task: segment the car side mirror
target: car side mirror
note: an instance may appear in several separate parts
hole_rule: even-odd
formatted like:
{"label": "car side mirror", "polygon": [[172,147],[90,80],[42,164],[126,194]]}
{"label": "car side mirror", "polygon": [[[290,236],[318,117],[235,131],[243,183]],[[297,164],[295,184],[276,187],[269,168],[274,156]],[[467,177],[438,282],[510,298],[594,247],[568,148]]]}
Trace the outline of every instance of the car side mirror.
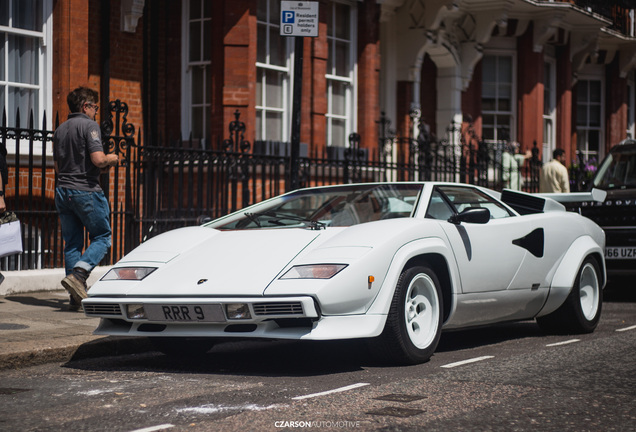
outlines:
{"label": "car side mirror", "polygon": [[490,213],[489,209],[485,208],[475,207],[471,207],[466,209],[460,213],[452,216],[448,220],[448,222],[458,225],[464,222],[469,223],[486,224],[490,219]]}

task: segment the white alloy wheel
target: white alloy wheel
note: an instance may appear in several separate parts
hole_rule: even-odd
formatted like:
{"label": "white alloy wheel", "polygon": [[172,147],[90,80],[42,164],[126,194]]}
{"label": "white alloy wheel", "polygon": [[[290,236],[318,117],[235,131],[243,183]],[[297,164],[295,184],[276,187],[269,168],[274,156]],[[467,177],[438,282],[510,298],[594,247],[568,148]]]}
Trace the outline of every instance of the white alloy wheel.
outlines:
{"label": "white alloy wheel", "polygon": [[440,310],[439,298],[435,284],[429,275],[422,273],[414,277],[409,284],[405,298],[404,315],[407,333],[410,340],[417,348],[422,349],[429,347],[437,334]]}
{"label": "white alloy wheel", "polygon": [[602,309],[602,292],[603,282],[601,270],[597,260],[592,257],[587,257],[579,269],[570,294],[561,306],[553,312],[536,318],[537,322],[543,331],[550,333],[565,334],[590,333],[594,331],[598,324]]}
{"label": "white alloy wheel", "polygon": [[444,310],[442,287],[434,270],[424,265],[419,265],[405,268],[402,272],[398,280],[385,326],[381,335],[370,341],[376,356],[392,362],[394,364],[416,364],[428,361],[435,351],[440,339]]}
{"label": "white alloy wheel", "polygon": [[588,261],[581,270],[580,275],[580,300],[581,310],[584,316],[587,320],[591,320],[596,316],[598,309],[600,292],[599,279],[594,266]]}

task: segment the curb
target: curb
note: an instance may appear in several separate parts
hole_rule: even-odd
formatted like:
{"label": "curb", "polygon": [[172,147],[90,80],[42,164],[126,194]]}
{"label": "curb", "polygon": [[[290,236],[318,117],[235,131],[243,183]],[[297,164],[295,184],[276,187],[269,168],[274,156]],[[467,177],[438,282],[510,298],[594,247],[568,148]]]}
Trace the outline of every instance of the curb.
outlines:
{"label": "curb", "polygon": [[35,349],[18,352],[0,354],[0,370],[15,369],[46,364],[56,362],[61,362],[66,363],[74,361],[120,355],[139,354],[155,350],[148,338],[130,337],[119,337],[107,336],[100,339],[92,340],[82,343],[78,343],[57,347],[48,347],[40,349]]}
{"label": "curb", "polygon": [[[1,273],[5,276],[5,280],[0,284],[0,296],[4,296],[35,292],[59,290],[63,289],[60,283],[65,276],[65,270],[61,268],[53,269],[24,270],[12,271],[4,271]],[[89,286],[93,284],[107,272],[112,267],[108,266],[100,266],[93,269],[87,282]]]}

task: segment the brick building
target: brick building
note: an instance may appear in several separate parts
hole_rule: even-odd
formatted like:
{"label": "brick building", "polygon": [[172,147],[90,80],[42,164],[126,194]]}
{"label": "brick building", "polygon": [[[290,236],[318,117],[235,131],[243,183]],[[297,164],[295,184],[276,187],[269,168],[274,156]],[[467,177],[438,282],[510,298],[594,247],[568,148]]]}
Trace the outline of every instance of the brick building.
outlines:
{"label": "brick building", "polygon": [[[586,158],[602,158],[612,144],[635,135],[636,47],[633,1],[449,0],[320,0],[319,37],[304,39],[301,139],[312,150],[347,146],[350,132],[359,132],[362,147],[372,149],[378,146],[378,120],[384,111],[399,135],[413,127],[411,112],[416,108],[432,132],[443,137],[450,124],[472,119],[477,133],[486,141],[517,140],[525,150],[536,144],[545,161],[556,147],[564,148],[571,161],[579,154]],[[27,123],[25,112],[33,111],[39,123],[47,112],[49,125],[57,112],[61,122],[67,117],[66,94],[80,84],[99,89],[104,113],[107,100],[121,99],[131,107],[128,119],[149,142],[174,142],[179,138],[192,137],[194,145],[215,148],[228,134],[227,127],[237,108],[246,124],[246,139],[253,143],[266,140],[289,142],[292,105],[294,39],[280,36],[280,4],[279,0],[18,0],[1,2],[0,29],[4,42],[0,58],[0,111],[6,110],[9,125],[15,122],[16,107],[23,113],[20,122]],[[9,154],[16,152],[8,142]]]}
{"label": "brick building", "polygon": [[[298,53],[295,38],[280,36],[281,1],[277,0],[0,0],[0,113],[4,114],[0,137],[8,152],[9,174],[6,203],[22,218],[24,254],[1,260],[2,269],[61,267],[61,241],[53,197],[54,180],[50,131],[67,118],[66,94],[77,86],[87,85],[100,91],[100,120],[104,120],[110,101],[121,100],[129,106],[127,121],[135,127],[135,140],[145,146],[171,147],[152,168],[134,162],[111,171],[108,188],[114,231],[111,264],[145,238],[163,229],[197,222],[202,215],[221,215],[289,188],[288,165],[277,162],[243,182],[234,159],[221,163],[214,160],[231,134],[228,127],[238,111],[245,126],[245,137],[255,154],[275,151],[272,141],[290,145],[293,113],[294,67]],[[319,0],[318,36],[301,40],[303,47],[300,141],[309,155],[344,156],[351,132],[359,133],[359,145],[370,153],[389,147],[397,167],[405,140],[387,141],[380,129],[387,117],[397,137],[413,137],[426,129],[462,155],[462,130],[469,123],[479,141],[495,151],[489,160],[497,164],[503,142],[515,141],[547,162],[554,148],[565,148],[569,161],[600,159],[620,140],[636,137],[636,6],[633,0],[592,1],[586,0]],[[349,170],[327,158],[311,158],[313,173],[308,185],[348,181]],[[502,163],[484,169],[466,165],[471,176],[486,172],[487,186],[502,187]],[[206,149],[207,161],[192,156],[196,150]],[[405,165],[403,180],[416,171]],[[451,181],[473,181],[453,174]],[[337,176],[317,179],[324,171]],[[536,165],[526,164],[531,176]],[[379,170],[365,169],[372,177]],[[265,170],[276,175],[265,179]]]}

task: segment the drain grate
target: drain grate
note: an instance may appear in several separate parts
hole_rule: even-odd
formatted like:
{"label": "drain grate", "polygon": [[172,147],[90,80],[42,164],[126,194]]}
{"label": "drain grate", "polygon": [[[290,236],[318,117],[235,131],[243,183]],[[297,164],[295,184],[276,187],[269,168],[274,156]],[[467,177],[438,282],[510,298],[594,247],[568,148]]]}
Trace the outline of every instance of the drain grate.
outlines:
{"label": "drain grate", "polygon": [[400,402],[407,403],[427,398],[424,396],[412,395],[404,394],[386,394],[388,395],[381,396],[374,398],[376,400],[396,402]]}
{"label": "drain grate", "polygon": [[0,395],[11,395],[23,392],[29,391],[29,389],[8,388],[7,388],[0,388]]}
{"label": "drain grate", "polygon": [[413,416],[418,415],[426,411],[423,410],[406,408],[399,407],[386,407],[378,409],[367,412],[367,414],[374,415],[386,416],[390,416],[404,418]]}

